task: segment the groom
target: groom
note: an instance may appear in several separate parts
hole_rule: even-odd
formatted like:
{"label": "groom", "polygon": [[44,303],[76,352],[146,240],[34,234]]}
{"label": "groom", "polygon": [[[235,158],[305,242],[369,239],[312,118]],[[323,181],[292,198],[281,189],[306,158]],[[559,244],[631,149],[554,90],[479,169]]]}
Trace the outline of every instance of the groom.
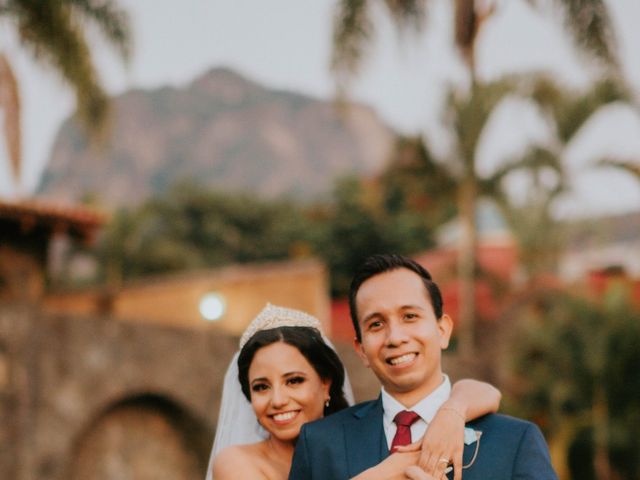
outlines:
{"label": "groom", "polygon": [[[370,367],[382,385],[382,392],[377,400],[362,403],[315,422],[304,425],[297,443],[289,478],[293,480],[324,479],[342,480],[353,477],[385,459],[396,436],[408,436],[410,430],[414,441],[426,427],[426,422],[418,414],[409,427],[394,423],[395,413],[401,410],[421,412],[435,411],[446,399],[451,385],[441,369],[441,350],[447,347],[452,328],[452,320],[442,312],[442,299],[439,289],[427,271],[413,260],[397,255],[376,255],[368,258],[356,273],[352,282],[349,299],[352,319],[356,334],[354,345],[365,366]],[[538,428],[529,422],[493,413],[467,424],[462,472],[464,480],[557,479],[551,465],[546,444]],[[450,459],[441,459],[443,471]]]}

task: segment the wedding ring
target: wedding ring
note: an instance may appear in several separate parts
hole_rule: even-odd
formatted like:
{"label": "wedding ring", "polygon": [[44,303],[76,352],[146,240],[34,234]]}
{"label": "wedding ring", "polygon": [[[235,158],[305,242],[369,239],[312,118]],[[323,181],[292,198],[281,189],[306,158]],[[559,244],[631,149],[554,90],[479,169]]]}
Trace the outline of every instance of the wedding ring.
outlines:
{"label": "wedding ring", "polygon": [[445,466],[449,464],[449,459],[445,458],[440,458],[437,463],[439,464],[441,463],[445,463]]}

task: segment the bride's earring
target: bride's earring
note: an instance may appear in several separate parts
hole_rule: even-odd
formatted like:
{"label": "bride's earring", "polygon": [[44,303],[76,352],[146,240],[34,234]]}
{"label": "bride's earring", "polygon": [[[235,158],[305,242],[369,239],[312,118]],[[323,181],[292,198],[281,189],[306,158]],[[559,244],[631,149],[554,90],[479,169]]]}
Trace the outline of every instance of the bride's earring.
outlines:
{"label": "bride's earring", "polygon": [[330,395],[326,400],[324,404],[326,408],[328,408],[330,403],[330,398],[331,400]]}

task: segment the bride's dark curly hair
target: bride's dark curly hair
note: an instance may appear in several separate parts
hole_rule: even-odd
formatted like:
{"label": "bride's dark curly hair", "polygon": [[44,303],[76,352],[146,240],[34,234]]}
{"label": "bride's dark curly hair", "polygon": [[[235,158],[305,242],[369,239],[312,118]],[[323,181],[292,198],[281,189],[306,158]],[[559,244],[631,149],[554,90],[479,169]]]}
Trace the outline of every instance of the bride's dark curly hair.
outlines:
{"label": "bride's dark curly hair", "polygon": [[335,351],[324,342],[320,333],[317,329],[310,327],[285,327],[287,326],[259,331],[249,339],[241,350],[237,361],[239,370],[238,377],[244,395],[250,401],[251,394],[248,375],[250,366],[257,351],[269,345],[279,342],[283,342],[296,348],[306,359],[314,369],[321,379],[330,381],[329,393],[330,397],[329,405],[324,407],[324,416],[348,407],[348,403],[344,396],[343,387],[345,376],[343,365]]}

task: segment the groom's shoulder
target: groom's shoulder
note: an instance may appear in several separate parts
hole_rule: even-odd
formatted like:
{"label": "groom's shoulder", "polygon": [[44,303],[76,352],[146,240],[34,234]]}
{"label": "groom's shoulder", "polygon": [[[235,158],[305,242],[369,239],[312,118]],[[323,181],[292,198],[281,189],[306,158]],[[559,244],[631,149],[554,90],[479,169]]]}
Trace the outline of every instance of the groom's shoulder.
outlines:
{"label": "groom's shoulder", "polygon": [[542,436],[539,427],[532,422],[523,419],[502,414],[489,414],[468,423],[468,426],[481,431],[500,433],[502,438],[509,437],[519,437],[526,435]]}
{"label": "groom's shoulder", "polygon": [[470,422],[469,425],[499,427],[508,428],[525,429],[531,426],[536,426],[532,422],[519,418],[503,414],[495,413],[488,414]]}
{"label": "groom's shoulder", "polygon": [[347,408],[331,414],[327,416],[309,423],[302,427],[308,430],[322,430],[336,428],[341,426],[346,422],[359,418],[367,414],[378,405],[379,400],[371,400],[356,404]]}

